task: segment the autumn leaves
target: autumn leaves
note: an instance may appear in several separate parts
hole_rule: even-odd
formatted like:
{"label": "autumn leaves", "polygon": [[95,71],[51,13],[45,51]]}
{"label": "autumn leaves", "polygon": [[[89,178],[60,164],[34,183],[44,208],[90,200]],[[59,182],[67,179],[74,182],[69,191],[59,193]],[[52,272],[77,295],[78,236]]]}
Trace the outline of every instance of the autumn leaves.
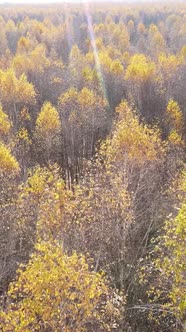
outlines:
{"label": "autumn leaves", "polygon": [[184,174],[181,174],[182,189],[176,183],[184,164],[185,78],[186,59],[184,6],[177,9],[170,7],[135,6],[131,9],[128,5],[90,6],[86,12],[83,8],[65,5],[62,11],[57,7],[39,9],[34,7],[3,8],[0,20],[0,221],[0,329],[5,332],[58,332],[86,332],[171,331],[182,332],[185,306],[184,297],[184,247],[182,242],[184,235],[185,202],[183,198]]}

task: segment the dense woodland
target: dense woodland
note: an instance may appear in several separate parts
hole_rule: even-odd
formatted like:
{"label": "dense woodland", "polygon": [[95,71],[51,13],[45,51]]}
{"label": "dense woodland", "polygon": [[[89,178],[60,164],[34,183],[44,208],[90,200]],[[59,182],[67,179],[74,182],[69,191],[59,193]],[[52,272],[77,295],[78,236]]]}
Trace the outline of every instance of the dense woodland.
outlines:
{"label": "dense woodland", "polygon": [[180,332],[185,331],[186,311],[185,287],[186,237],[186,173],[185,169],[186,79],[186,3],[132,4],[68,4],[48,6],[0,5],[0,331],[7,332]]}

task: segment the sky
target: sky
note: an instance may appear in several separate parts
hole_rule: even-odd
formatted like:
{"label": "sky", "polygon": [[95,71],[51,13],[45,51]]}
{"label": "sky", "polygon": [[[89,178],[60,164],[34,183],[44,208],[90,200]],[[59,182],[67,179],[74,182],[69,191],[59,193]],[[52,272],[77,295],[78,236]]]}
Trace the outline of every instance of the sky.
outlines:
{"label": "sky", "polygon": [[56,3],[65,2],[62,0],[0,0],[0,4],[7,3],[13,3],[11,4],[18,3],[23,3],[21,4],[25,3],[23,4],[30,3]]}
{"label": "sky", "polygon": [[93,2],[102,2],[106,1],[115,2],[128,2],[126,3],[133,2],[147,2],[151,3],[158,2],[162,2],[171,3],[176,1],[177,2],[182,2],[186,1],[186,0],[0,0],[0,5],[3,4],[7,3],[10,4],[18,4],[16,3],[23,4],[31,4],[29,3],[36,4],[51,4],[68,2],[72,3],[79,3],[88,1]]}
{"label": "sky", "polygon": [[23,4],[32,3],[44,3],[42,4],[47,3],[45,4],[50,3],[56,3],[71,2],[81,2],[81,0],[71,0],[73,1],[67,0],[0,0],[0,4],[8,3],[13,4],[19,3]]}
{"label": "sky", "polygon": [[[22,3],[20,4],[35,3],[47,3],[45,4],[52,3],[56,3],[73,2],[82,2],[82,0],[0,0],[0,4],[10,3],[11,4]],[[123,0],[123,2],[153,2],[153,0]],[[111,0],[109,1],[116,2],[122,2],[122,0]],[[105,0],[100,0],[100,3],[101,2]],[[95,1],[98,2],[99,2],[98,0]],[[85,1],[87,0],[83,0]],[[91,0],[93,1],[95,0]]]}

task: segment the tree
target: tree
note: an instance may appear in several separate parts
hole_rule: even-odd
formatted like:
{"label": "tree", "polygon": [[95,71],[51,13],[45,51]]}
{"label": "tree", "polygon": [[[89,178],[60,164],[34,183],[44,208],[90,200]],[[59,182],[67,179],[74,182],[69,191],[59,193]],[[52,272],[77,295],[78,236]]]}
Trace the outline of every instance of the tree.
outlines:
{"label": "tree", "polygon": [[132,161],[134,160],[137,165],[143,164],[147,162],[158,160],[160,154],[164,154],[164,148],[160,136],[160,132],[155,128],[151,128],[146,125],[139,123],[138,117],[133,114],[128,105],[126,101],[122,101],[120,105],[116,108],[116,112],[119,113],[120,119],[116,130],[111,143],[112,143],[110,151],[111,155],[109,156],[110,160],[120,160],[120,158],[124,159],[126,155],[126,158]]}
{"label": "tree", "polygon": [[69,66],[68,66],[70,73],[69,71],[70,81],[70,85],[78,89],[81,89],[82,87],[82,75],[83,69],[85,65],[85,60],[81,52],[77,46],[78,45],[73,45],[69,57]]}
{"label": "tree", "polygon": [[60,122],[58,113],[56,109],[52,106],[50,102],[46,102],[43,106],[40,113],[39,114],[36,121],[36,129],[40,135],[47,139],[52,139],[52,137],[56,135],[56,134],[60,128]]}
{"label": "tree", "polygon": [[76,89],[72,88],[59,97],[58,107],[62,126],[63,150],[63,156],[62,165],[66,174],[66,178],[70,186],[75,180],[77,183],[81,170],[81,166],[83,162],[83,159],[92,157],[95,151],[96,143],[106,134],[107,115],[106,111],[107,103],[105,99],[95,94],[92,90],[85,88],[78,92]]}
{"label": "tree", "polygon": [[[94,263],[97,269],[102,268],[112,277],[112,281],[115,286],[127,292],[135,273],[138,259],[146,247],[149,240],[152,229],[157,227],[158,212],[161,208],[160,199],[163,185],[162,181],[166,149],[156,128],[150,128],[140,123],[138,118],[132,112],[126,102],[122,102],[117,110],[120,118],[113,131],[112,136],[102,143],[99,153],[97,153],[97,161],[87,166],[87,170],[78,186],[74,186],[74,193],[64,209],[65,214],[66,226],[64,234],[64,242],[69,251],[73,247],[80,252],[89,252],[94,259]],[[50,211],[55,211],[53,207]],[[151,221],[149,225],[149,218]]]}
{"label": "tree", "polygon": [[19,170],[19,166],[17,161],[11,154],[10,150],[1,142],[0,143],[0,172],[10,173],[14,172],[18,172]]}
{"label": "tree", "polygon": [[156,67],[154,62],[153,62],[147,57],[143,54],[136,54],[131,57],[125,73],[125,79],[127,82],[127,96],[134,101],[136,107],[149,124],[157,115],[157,109],[156,111],[157,106],[156,101],[156,91],[154,86],[155,80],[155,75]]}
{"label": "tree", "polygon": [[177,88],[177,81],[175,84],[175,80],[178,74],[178,71],[182,61],[181,58],[175,55],[171,54],[166,55],[165,53],[161,53],[158,58],[158,78],[159,88],[161,92],[165,97],[166,101],[166,103],[175,95],[175,91]]}
{"label": "tree", "polygon": [[3,136],[7,135],[9,133],[11,126],[11,124],[6,113],[4,113],[1,104],[0,106],[0,135]]}
{"label": "tree", "polygon": [[149,41],[149,50],[152,55],[153,56],[157,56],[162,52],[164,52],[165,48],[165,43],[164,39],[162,35],[159,31],[156,25],[152,24],[151,24],[149,28],[148,43]]}
{"label": "tree", "polygon": [[17,45],[17,42],[19,38],[18,30],[16,25],[14,21],[11,18],[7,21],[5,31],[6,29],[6,34],[8,45],[9,50],[10,48],[11,53],[15,54]]}
{"label": "tree", "polygon": [[186,192],[186,174],[184,172],[179,179],[179,184],[175,190],[177,197],[176,211],[174,211],[174,215],[171,213],[168,219],[165,223],[161,231],[161,235],[155,240],[156,244],[151,253],[147,261],[147,265],[142,269],[142,283],[147,283],[148,304],[147,309],[149,312],[149,318],[154,320],[155,326],[164,326],[169,331],[184,331],[186,307],[185,294],[185,257],[186,253],[185,246],[185,239],[186,233],[185,229],[186,211],[185,190]]}
{"label": "tree", "polygon": [[[10,285],[8,294],[9,298],[9,302],[6,311],[0,313],[0,325],[3,332],[13,330],[19,332],[26,331],[53,331],[57,332],[62,330],[70,332],[89,331],[111,331],[106,323],[105,316],[107,309],[109,289],[107,285],[106,280],[102,274],[91,272],[84,256],[74,253],[70,256],[65,254],[60,244],[56,241],[52,243],[40,241],[36,246],[36,251],[31,257],[29,262],[24,270],[20,269],[18,273],[18,279]],[[109,316],[114,316],[114,306],[113,311]]]}
{"label": "tree", "polygon": [[20,126],[20,128],[14,136],[11,141],[11,143],[13,146],[16,157],[19,162],[21,169],[22,174],[26,179],[26,174],[31,161],[30,151],[32,143],[32,141],[28,131],[24,126]]}
{"label": "tree", "polygon": [[[0,71],[0,81],[1,93],[0,98],[2,102],[3,105],[6,105],[6,108],[9,114],[11,120],[13,124],[13,127],[15,131],[17,130],[19,125],[18,122],[18,113],[21,107],[35,103],[36,93],[32,84],[28,82],[27,78],[25,74],[21,75],[20,78],[17,78],[13,69],[9,69],[6,71]],[[10,93],[11,90],[11,95]]]}
{"label": "tree", "polygon": [[179,133],[182,133],[183,129],[183,115],[177,102],[172,99],[171,99],[168,104],[167,107],[165,117],[166,115],[166,121],[169,128],[169,131],[174,130],[175,130]]}
{"label": "tree", "polygon": [[0,51],[1,49],[0,53],[1,57],[5,52],[6,51],[8,44],[7,46],[7,41],[5,27],[5,22],[2,17],[1,15],[0,20]]}
{"label": "tree", "polygon": [[41,110],[37,117],[36,122],[36,130],[35,134],[36,138],[36,148],[41,155],[43,155],[43,159],[45,160],[45,158],[48,164],[51,158],[52,158],[51,154],[55,155],[53,154],[54,151],[58,144],[58,140],[57,139],[60,132],[61,125],[59,116],[57,111],[55,107],[49,102],[45,102],[41,109]]}
{"label": "tree", "polygon": [[16,224],[16,204],[18,176],[20,175],[20,168],[18,162],[12,154],[10,150],[4,143],[0,141],[0,193],[1,191],[0,200],[0,216],[1,214],[0,223],[0,295],[3,295],[6,290],[11,279],[14,275],[15,271],[17,267],[17,260],[15,259],[16,253],[16,243],[17,239]]}

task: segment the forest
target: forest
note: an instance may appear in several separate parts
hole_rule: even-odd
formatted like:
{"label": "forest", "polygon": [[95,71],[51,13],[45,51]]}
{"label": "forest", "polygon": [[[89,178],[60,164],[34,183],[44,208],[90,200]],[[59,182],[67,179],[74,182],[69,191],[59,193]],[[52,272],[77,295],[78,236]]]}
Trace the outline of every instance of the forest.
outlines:
{"label": "forest", "polygon": [[26,4],[22,5],[8,4],[0,5],[0,331],[5,332],[186,332],[186,158],[185,152],[186,124],[186,3],[181,1],[136,3],[112,2],[93,2],[38,5]]}

